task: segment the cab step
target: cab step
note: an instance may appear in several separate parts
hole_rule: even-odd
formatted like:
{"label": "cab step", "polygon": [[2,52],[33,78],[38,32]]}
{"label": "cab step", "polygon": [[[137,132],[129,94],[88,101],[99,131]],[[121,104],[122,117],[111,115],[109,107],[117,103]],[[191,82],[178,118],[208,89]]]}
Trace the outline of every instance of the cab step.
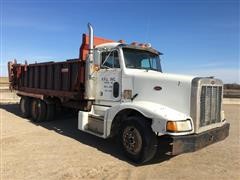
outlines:
{"label": "cab step", "polygon": [[105,126],[104,120],[104,116],[96,114],[92,113],[94,112],[89,112],[79,111],[78,120],[78,129],[85,132],[95,135],[102,138],[105,138],[104,133],[104,124]]}
{"label": "cab step", "polygon": [[91,114],[88,118],[88,122],[85,127],[85,129],[96,133],[102,135],[103,135],[104,131],[104,119],[102,119],[98,117],[93,117]]}

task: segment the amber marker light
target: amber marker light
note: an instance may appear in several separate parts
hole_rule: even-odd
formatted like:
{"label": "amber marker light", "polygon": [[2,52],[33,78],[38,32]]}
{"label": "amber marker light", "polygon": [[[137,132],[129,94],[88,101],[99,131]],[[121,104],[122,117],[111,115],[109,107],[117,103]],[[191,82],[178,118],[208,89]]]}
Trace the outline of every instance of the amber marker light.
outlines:
{"label": "amber marker light", "polygon": [[136,42],[132,42],[131,45],[136,46],[139,44]]}
{"label": "amber marker light", "polygon": [[124,44],[126,42],[124,40],[120,40],[117,42]]}
{"label": "amber marker light", "polygon": [[141,43],[137,46],[143,47],[141,48],[146,48],[145,44]]}
{"label": "amber marker light", "polygon": [[167,131],[174,132],[178,131],[177,130],[177,126],[176,122],[172,121],[168,121],[167,124],[167,128],[166,126]]}

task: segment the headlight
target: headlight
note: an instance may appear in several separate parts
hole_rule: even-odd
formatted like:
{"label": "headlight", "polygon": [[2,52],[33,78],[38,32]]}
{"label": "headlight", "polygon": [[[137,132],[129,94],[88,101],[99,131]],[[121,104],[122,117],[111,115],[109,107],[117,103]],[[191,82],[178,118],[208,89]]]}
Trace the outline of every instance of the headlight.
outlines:
{"label": "headlight", "polygon": [[166,126],[166,130],[170,132],[182,132],[191,131],[192,129],[192,125],[190,120],[186,120],[182,121],[168,121]]}

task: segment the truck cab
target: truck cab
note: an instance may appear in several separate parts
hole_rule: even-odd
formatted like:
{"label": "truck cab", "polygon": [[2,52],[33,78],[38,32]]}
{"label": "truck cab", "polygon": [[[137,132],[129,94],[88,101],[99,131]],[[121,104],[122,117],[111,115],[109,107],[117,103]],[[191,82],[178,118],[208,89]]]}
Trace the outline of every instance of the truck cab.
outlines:
{"label": "truck cab", "polygon": [[79,111],[79,129],[103,138],[106,138],[118,135],[123,150],[130,159],[136,162],[145,162],[152,158],[156,151],[158,137],[170,137],[172,140],[172,150],[171,154],[175,155],[180,153],[194,151],[214,142],[221,140],[228,136],[229,125],[226,121],[222,110],[223,86],[222,81],[211,77],[199,77],[170,74],[162,72],[160,57],[161,53],[154,49],[148,44],[127,44],[115,42],[111,42],[95,46],[92,52],[92,61],[90,58],[87,63],[90,69],[86,75],[86,82],[90,84],[89,92],[87,99],[92,99],[91,112]]}

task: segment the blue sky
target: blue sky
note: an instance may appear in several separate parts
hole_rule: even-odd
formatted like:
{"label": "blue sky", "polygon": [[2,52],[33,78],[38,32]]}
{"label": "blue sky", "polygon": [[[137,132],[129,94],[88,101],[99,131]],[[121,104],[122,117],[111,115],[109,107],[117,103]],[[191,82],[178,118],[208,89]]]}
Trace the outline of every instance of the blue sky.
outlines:
{"label": "blue sky", "polygon": [[162,57],[162,65],[165,72],[206,76],[215,76],[229,83],[240,82],[239,76],[240,76],[239,60],[240,55],[239,38],[239,0],[233,0],[164,0],[134,1],[128,0],[120,1],[106,0],[102,1],[92,0],[85,0],[81,1],[71,0],[48,1],[44,0],[40,1],[22,0],[1,0],[1,66],[0,76],[7,75],[6,61],[16,58],[20,63],[26,60],[30,63],[36,61],[40,62],[49,60],[58,61],[78,57],[78,53],[81,40],[81,34],[87,31],[87,23],[90,22],[94,27],[95,35],[104,37],[115,40],[123,39],[129,43],[134,41],[141,42],[150,42],[153,47],[164,53]]}

